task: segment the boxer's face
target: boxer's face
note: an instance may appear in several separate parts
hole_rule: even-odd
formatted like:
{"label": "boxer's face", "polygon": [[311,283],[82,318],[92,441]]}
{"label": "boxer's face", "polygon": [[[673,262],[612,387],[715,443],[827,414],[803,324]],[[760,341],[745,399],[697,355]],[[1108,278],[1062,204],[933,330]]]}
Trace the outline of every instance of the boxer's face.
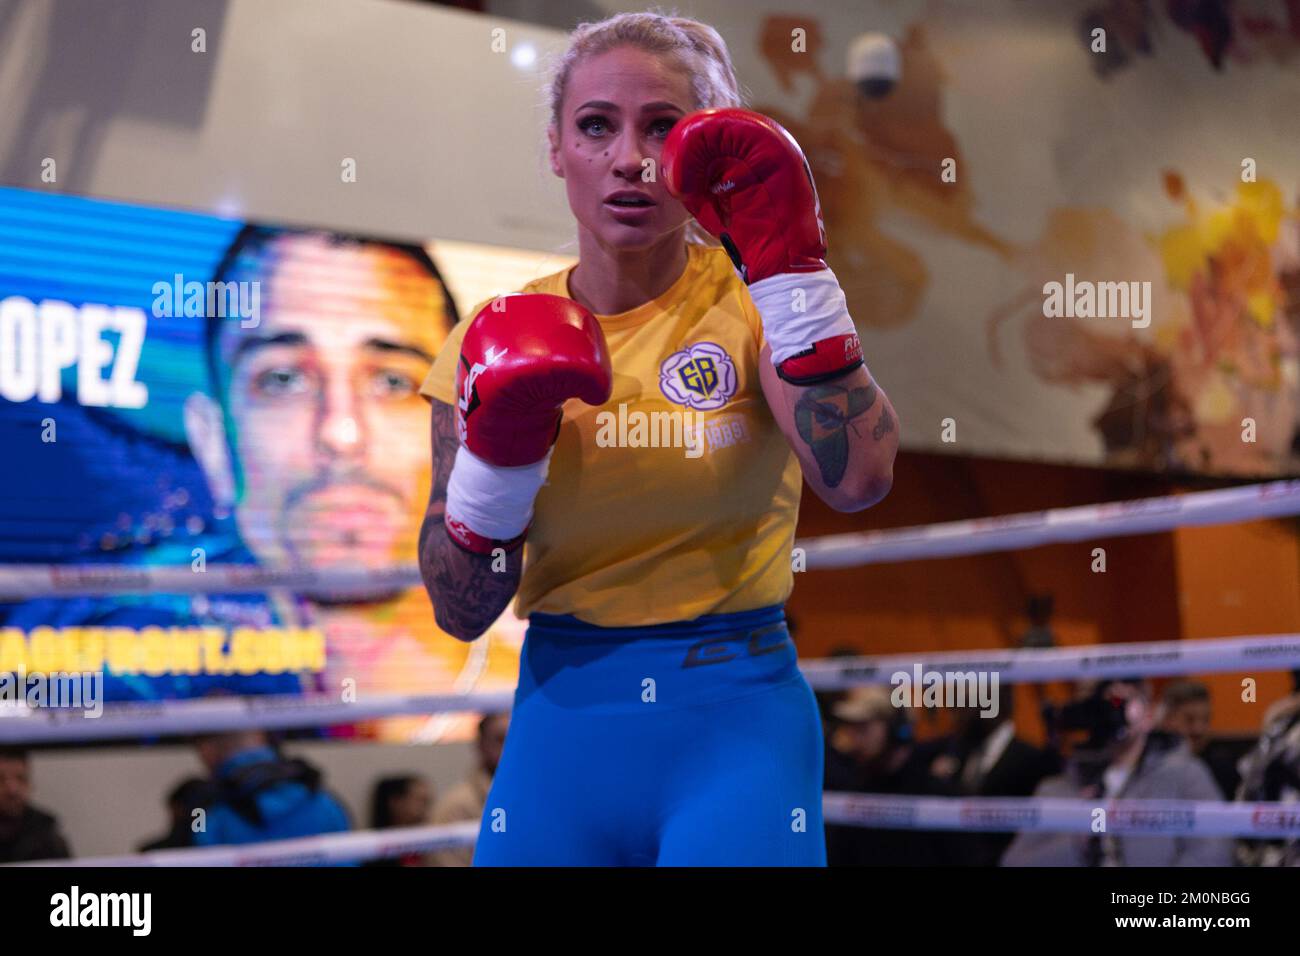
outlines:
{"label": "boxer's face", "polygon": [[[561,109],[559,125],[550,131],[552,171],[565,180],[569,203],[580,227],[609,248],[628,251],[645,248],[684,226],[691,217],[684,207],[667,193],[658,170],[663,143],[675,122],[695,107],[687,71],[671,59],[626,46],[580,61],[570,74]],[[615,193],[635,194],[644,200],[644,206],[623,205],[612,200]],[[653,160],[651,181],[644,175],[646,159]]]}
{"label": "boxer's face", "polygon": [[242,476],[242,494],[234,510],[242,539],[263,563],[300,563],[310,567],[377,567],[412,559],[430,478],[427,405],[418,394],[419,385],[446,334],[446,319],[441,289],[415,262],[393,250],[374,247],[333,247],[316,237],[290,237],[274,242],[234,278],[261,280],[261,317],[256,328],[244,329],[235,318],[227,321],[217,342],[223,364],[229,371],[226,393],[228,437]]}

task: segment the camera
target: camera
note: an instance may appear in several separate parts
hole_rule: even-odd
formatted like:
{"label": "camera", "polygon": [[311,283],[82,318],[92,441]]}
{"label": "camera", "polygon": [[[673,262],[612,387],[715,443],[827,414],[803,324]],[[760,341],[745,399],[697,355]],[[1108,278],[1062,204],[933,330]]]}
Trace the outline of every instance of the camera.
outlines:
{"label": "camera", "polygon": [[1140,684],[1135,680],[1111,680],[1101,682],[1087,697],[1056,707],[1047,704],[1044,708],[1044,718],[1053,737],[1064,731],[1082,731],[1088,735],[1078,748],[1089,751],[1102,751],[1127,738],[1129,731],[1126,709],[1128,699],[1112,692],[1117,684]]}
{"label": "camera", "polygon": [[891,93],[901,79],[902,64],[900,48],[893,39],[882,33],[865,33],[858,36],[851,45],[848,56],[848,74],[862,94],[871,99],[881,98]]}

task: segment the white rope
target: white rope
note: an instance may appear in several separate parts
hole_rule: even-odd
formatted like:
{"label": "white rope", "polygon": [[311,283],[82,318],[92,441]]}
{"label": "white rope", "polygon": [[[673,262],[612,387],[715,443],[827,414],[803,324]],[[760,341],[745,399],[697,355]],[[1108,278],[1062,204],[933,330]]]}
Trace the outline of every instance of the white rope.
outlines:
{"label": "white rope", "polygon": [[40,744],[53,742],[122,739],[256,729],[277,730],[345,724],[396,716],[458,712],[489,713],[509,710],[513,702],[514,690],[465,694],[415,695],[375,695],[350,704],[322,695],[255,695],[108,704],[97,718],[78,710],[7,705],[0,708],[0,743]]}
{"label": "white rope", "polygon": [[[1107,537],[1156,533],[1178,528],[1285,517],[1300,514],[1300,479],[1224,489],[870,532],[823,536],[796,542],[810,569],[832,569],[880,563],[971,555]],[[191,565],[0,565],[0,602],[25,600],[39,597],[132,594],[260,593],[274,588],[365,595],[384,589],[404,589],[421,585],[420,571],[414,565],[375,569],[281,569],[249,565],[207,565],[198,572]]]}
{"label": "white rope", "polygon": [[870,532],[823,536],[797,543],[804,551],[807,569],[834,569],[872,564],[943,558],[1031,548],[1052,544],[1168,531],[1179,527],[1223,524],[1300,515],[1300,481],[1290,480],[1220,490],[1082,506]]}
{"label": "white rope", "polygon": [[[91,717],[76,709],[30,708],[13,704],[0,705],[0,743],[36,744],[55,742],[120,739],[253,729],[276,730],[345,724],[387,717],[458,712],[487,713],[509,710],[513,702],[513,689],[462,694],[408,695],[374,695],[352,703],[321,695],[238,696],[187,700],[166,700],[104,705],[100,717]],[[1300,668],[1300,633],[1228,638],[1097,645],[1047,649],[1002,650],[809,660],[799,666],[815,690],[832,691],[868,684],[888,684],[900,671],[915,680],[917,673],[996,674],[1000,683],[1110,677],[1178,675],[1198,673],[1250,672]]]}
{"label": "white rope", "polygon": [[474,846],[479,828],[478,820],[459,823],[330,834],[244,845],[157,850],[139,854],[83,858],[7,865],[93,867],[154,867],[311,866],[342,864]]}
{"label": "white rope", "polygon": [[373,595],[377,591],[402,590],[422,584],[418,566],[406,565],[375,569],[347,568],[324,570],[266,567],[255,565],[190,564],[174,565],[105,565],[14,564],[0,566],[0,601],[18,601],[36,598],[141,594],[263,593],[277,588],[333,594],[343,597],[353,594],[361,596]]}
{"label": "white rope", "polygon": [[[1098,824],[1098,809],[1103,810],[1106,833],[1127,835],[1177,834],[1186,836],[1272,838],[1300,837],[1300,804],[1157,800],[1117,800],[1095,801],[1060,798],[949,798],[826,792],[822,803],[826,823],[881,829],[1091,833]],[[331,834],[246,845],[160,850],[137,854],[8,865],[98,867],[329,865],[471,847],[477,841],[478,821],[460,823]]]}
{"label": "white rope", "polygon": [[1097,800],[1037,797],[1011,798],[983,797],[962,798],[899,796],[828,792],[824,796],[825,822],[879,829],[1092,833],[1099,824],[1098,810],[1104,811],[1105,833],[1129,835],[1173,834],[1211,837],[1300,838],[1300,803],[1234,803],[1218,801],[1146,800]]}
{"label": "white rope", "polygon": [[889,684],[894,674],[903,673],[910,678],[925,672],[997,674],[1000,682],[1033,682],[1133,676],[1159,676],[1300,668],[1300,634],[1290,634],[1093,645],[1040,649],[1004,649],[809,660],[800,665],[810,685],[817,690],[841,690],[862,684]]}

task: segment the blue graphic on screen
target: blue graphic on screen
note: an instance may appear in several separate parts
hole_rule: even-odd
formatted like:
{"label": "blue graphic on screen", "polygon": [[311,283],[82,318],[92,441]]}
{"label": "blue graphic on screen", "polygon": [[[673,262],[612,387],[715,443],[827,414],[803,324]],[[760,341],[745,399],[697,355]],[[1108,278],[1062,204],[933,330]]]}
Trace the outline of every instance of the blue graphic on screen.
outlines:
{"label": "blue graphic on screen", "polygon": [[[66,564],[190,564],[197,547],[210,563],[254,563],[229,522],[217,519],[203,476],[187,446],[183,421],[186,397],[209,387],[202,315],[155,317],[158,282],[209,276],[243,223],[206,215],[0,188],[0,445],[5,451],[0,508],[0,563]],[[225,629],[274,625],[274,615],[261,596],[149,596],[42,598],[0,606],[0,626],[28,634],[28,670],[75,659],[75,649],[42,659],[41,629],[104,628],[82,659],[90,659],[131,629],[138,645],[142,628],[183,628],[219,622]],[[148,656],[155,648],[138,649],[140,674],[106,674],[105,696],[109,701],[199,696],[215,691],[246,693],[296,693],[305,688],[300,674],[148,673],[160,669]],[[8,662],[0,652],[0,669],[8,669],[16,652],[14,631],[6,630]],[[163,659],[189,656],[198,637],[188,633],[189,647],[155,654]],[[169,636],[149,630],[155,645]],[[90,341],[89,326],[107,346]]]}

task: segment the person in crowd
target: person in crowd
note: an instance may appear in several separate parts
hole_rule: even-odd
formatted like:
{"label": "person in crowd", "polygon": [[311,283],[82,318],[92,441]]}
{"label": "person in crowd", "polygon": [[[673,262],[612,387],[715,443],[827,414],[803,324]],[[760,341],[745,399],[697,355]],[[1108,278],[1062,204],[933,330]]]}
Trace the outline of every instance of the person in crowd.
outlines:
{"label": "person in crowd", "polygon": [[[371,799],[370,826],[373,830],[420,826],[428,823],[433,800],[433,789],[427,781],[413,773],[382,778],[374,786]],[[367,866],[425,866],[424,854],[412,853],[399,856],[368,861]]]}
{"label": "person in crowd", "polygon": [[194,845],[195,810],[205,807],[213,790],[208,781],[197,777],[184,779],[167,794],[166,805],[169,817],[169,827],[165,834],[139,845],[140,852],[190,847]]}
{"label": "person in crowd", "polygon": [[372,793],[370,824],[371,829],[417,826],[427,823],[433,802],[433,791],[427,781],[416,775],[408,774],[383,778],[376,783]]}
{"label": "person in crowd", "polygon": [[[1029,797],[1044,779],[1060,771],[1059,755],[1036,747],[1016,736],[1014,717],[1014,687],[1004,684],[999,688],[997,711],[984,716],[979,706],[953,708],[955,731],[938,742],[940,753],[929,767],[937,789],[945,789],[954,796],[981,797]],[[995,866],[1015,835],[1009,832],[949,832],[946,841],[946,861],[957,865]]]}
{"label": "person in crowd", "polygon": [[284,757],[271,744],[264,731],[252,730],[205,735],[196,739],[195,748],[211,775],[213,795],[194,833],[194,844],[200,846],[253,843],[350,830],[348,814],[340,801],[324,788],[322,772],[304,760]]}
{"label": "person in crowd", "polygon": [[[1028,620],[1028,627],[1015,638],[1015,643],[1021,650],[1043,650],[1056,647],[1058,643],[1052,624],[1052,620],[1055,608],[1055,599],[1051,593],[1039,593],[1028,597],[1025,608],[1025,615]],[[1049,702],[1053,692],[1049,689],[1058,686],[1051,682],[1046,683],[1032,683],[1030,686],[1041,711],[1050,706]]]}
{"label": "person in crowd", "polygon": [[[1087,736],[1072,751],[1063,773],[1043,780],[1034,796],[1094,800],[1100,808],[1117,799],[1194,800],[1205,801],[1222,799],[1207,767],[1193,756],[1185,740],[1158,729],[1159,719],[1148,681],[1127,678],[1080,685],[1080,696],[1054,715],[1060,731]],[[1001,860],[1002,866],[1218,866],[1232,863],[1232,841],[1220,838],[1188,836],[1174,831],[1166,834],[1118,835],[1111,832],[1061,833],[1027,830],[1017,834]]]}
{"label": "person in crowd", "polygon": [[[438,824],[477,820],[482,817],[489,789],[501,757],[509,727],[510,716],[507,712],[484,715],[479,724],[477,742],[477,758],[474,770],[463,780],[449,790],[434,806],[433,822]],[[439,851],[430,855],[430,864],[437,866],[470,866],[473,859],[473,847]]]}
{"label": "person in crowd", "polygon": [[[1261,802],[1300,803],[1300,670],[1292,671],[1293,690],[1291,694],[1272,705],[1266,713],[1261,734],[1254,748],[1240,760],[1241,783],[1237,791],[1237,800],[1245,802]],[[1239,864],[1254,866],[1300,866],[1300,839],[1290,838],[1262,840],[1244,839],[1237,842],[1236,857]]]}
{"label": "person in crowd", "polygon": [[[818,690],[814,692],[822,722],[824,741],[829,741],[839,723],[834,715],[835,707],[848,696],[849,690]],[[826,658],[840,660],[864,656],[864,652],[844,643],[833,648]]]}
{"label": "person in crowd", "polygon": [[1225,798],[1230,798],[1235,793],[1240,779],[1236,769],[1236,762],[1229,752],[1215,746],[1215,741],[1210,731],[1212,720],[1212,707],[1209,687],[1202,681],[1186,679],[1172,681],[1166,688],[1162,696],[1164,715],[1161,730],[1180,736],[1186,740],[1192,753],[1206,764]]}
{"label": "person in crowd", "polygon": [[[856,687],[831,711],[836,725],[827,742],[825,760],[825,789],[829,791],[886,794],[926,795],[936,793],[927,769],[934,756],[929,746],[916,744],[909,711],[893,706],[887,689],[879,686]],[[874,865],[934,865],[941,862],[942,843],[937,834],[916,830],[897,830],[838,825],[826,825],[827,863],[832,866]]]}
{"label": "person in crowd", "polygon": [[1019,638],[1019,647],[1027,649],[1044,649],[1056,646],[1056,639],[1051,623],[1054,607],[1054,597],[1050,594],[1038,594],[1030,597],[1026,605],[1026,614],[1029,620],[1029,626]]}
{"label": "person in crowd", "polygon": [[23,748],[5,746],[0,748],[0,863],[69,858],[72,854],[68,842],[61,833],[57,818],[31,804],[32,780],[29,753]]}

